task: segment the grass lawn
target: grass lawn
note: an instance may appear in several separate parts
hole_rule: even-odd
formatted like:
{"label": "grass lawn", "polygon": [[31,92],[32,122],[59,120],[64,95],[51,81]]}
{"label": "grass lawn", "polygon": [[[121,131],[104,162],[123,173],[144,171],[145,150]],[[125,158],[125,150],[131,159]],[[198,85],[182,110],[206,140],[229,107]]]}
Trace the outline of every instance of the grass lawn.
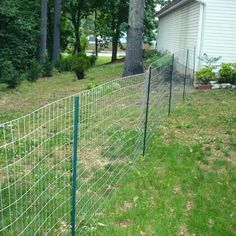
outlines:
{"label": "grass lawn", "polygon": [[103,83],[110,80],[121,77],[123,72],[123,65],[122,61],[114,64],[110,64],[110,57],[100,57],[97,61],[95,67],[90,69],[87,73],[86,79],[78,81],[73,73],[56,73],[53,77],[47,78],[41,78],[36,83],[32,83],[25,81],[16,89],[12,90],[7,89],[0,84],[0,123],[14,119],[30,112],[42,106],[64,97],[77,93],[83,90],[87,89],[91,86]]}
{"label": "grass lawn", "polygon": [[[110,94],[98,93],[99,99],[79,110],[84,120],[80,122],[83,135],[80,139],[80,145],[78,171],[78,189],[77,225],[78,229],[85,228],[85,235],[205,235],[236,235],[236,95],[235,91],[193,92],[186,102],[177,106],[170,118],[165,117],[151,142],[145,158],[138,158],[136,164],[132,165],[131,155],[134,151],[136,137],[139,137],[140,113],[143,88],[144,84],[141,79],[133,79],[136,83]],[[5,235],[17,235],[20,231],[32,236],[36,231],[39,236],[49,231],[48,235],[70,235],[70,219],[72,131],[71,124],[73,113],[67,110],[69,101],[55,103],[51,108],[44,108],[34,115],[29,116],[18,123],[14,122],[1,133],[8,146],[0,152],[1,165],[10,166],[8,171],[0,173],[3,181],[1,187],[4,210],[0,226],[6,226],[14,219],[19,220],[7,229]],[[72,73],[57,74],[50,78],[43,78],[34,83],[23,82],[16,90],[6,90],[0,87],[0,123],[28,113],[43,105],[101,83],[122,76],[123,63],[107,64],[110,58],[99,58],[96,66],[89,71],[85,80],[78,81]],[[167,102],[166,95],[158,98],[159,92],[151,96],[154,111],[151,117],[156,119],[156,100],[166,109],[163,99]],[[115,190],[111,204],[106,204],[110,191]],[[118,178],[132,166],[127,174],[117,186]],[[14,161],[20,156],[20,162]],[[138,145],[138,149],[142,149],[142,145]],[[4,163],[6,155],[8,160]],[[15,142],[10,141],[15,137]],[[120,121],[115,123],[114,119]]]}
{"label": "grass lawn", "polygon": [[149,235],[220,235],[236,235],[236,107],[236,91],[213,91],[211,92],[194,92],[184,104],[179,105],[171,117],[163,122],[149,149],[148,155],[144,158],[140,158],[137,163],[121,182],[111,203],[96,222],[91,235]]}

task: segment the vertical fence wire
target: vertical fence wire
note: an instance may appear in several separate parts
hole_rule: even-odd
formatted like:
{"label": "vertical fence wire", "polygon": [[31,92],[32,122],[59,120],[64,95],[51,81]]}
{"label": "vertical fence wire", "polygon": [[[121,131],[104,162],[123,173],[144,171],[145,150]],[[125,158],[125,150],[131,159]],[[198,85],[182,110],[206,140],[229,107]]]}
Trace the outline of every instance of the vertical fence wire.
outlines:
{"label": "vertical fence wire", "polygon": [[[172,103],[176,103],[181,98],[184,74],[182,69],[185,67],[170,55],[166,55],[151,65],[151,69],[143,74],[117,79],[87,91],[54,102],[18,119],[4,123],[0,125],[0,235],[71,235],[83,235],[94,229],[96,217],[104,213],[104,208],[108,204],[113,192],[117,190],[118,184],[121,179],[132,167],[138,157],[142,155],[163,117],[166,117],[169,106],[170,79],[172,79]],[[77,130],[76,123],[79,127],[79,133],[74,132]],[[73,178],[73,191],[71,189]],[[185,83],[188,88],[189,83]],[[146,135],[144,143],[144,133]]]}
{"label": "vertical fence wire", "polygon": [[183,93],[183,100],[185,100],[186,92],[186,85],[188,73],[189,61],[189,50],[187,50],[186,59],[185,71],[184,78]]}

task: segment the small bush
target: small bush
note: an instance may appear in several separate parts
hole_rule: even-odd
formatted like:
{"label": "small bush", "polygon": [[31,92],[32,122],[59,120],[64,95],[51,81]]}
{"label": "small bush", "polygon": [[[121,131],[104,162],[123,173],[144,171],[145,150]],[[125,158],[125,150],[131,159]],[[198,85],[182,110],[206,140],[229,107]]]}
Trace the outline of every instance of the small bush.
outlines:
{"label": "small bush", "polygon": [[205,85],[209,84],[210,80],[214,79],[216,76],[215,72],[213,71],[214,69],[214,67],[207,67],[203,68],[196,72],[196,76],[200,83]]}
{"label": "small bush", "polygon": [[88,42],[87,38],[85,34],[82,34],[80,38],[80,42],[81,50],[84,54],[85,52],[88,47]]}
{"label": "small bush", "polygon": [[64,56],[65,55],[61,56],[61,58],[57,61],[55,66],[58,71],[62,72],[66,72],[71,71],[72,59],[72,55],[68,55]]}
{"label": "small bush", "polygon": [[94,88],[98,86],[99,84],[99,82],[97,80],[93,79],[91,79],[87,86],[88,91],[89,90]]}
{"label": "small bush", "polygon": [[42,71],[42,67],[36,60],[32,60],[31,63],[30,69],[28,70],[27,75],[27,80],[31,82],[35,82],[40,76]]}
{"label": "small bush", "polygon": [[19,74],[15,69],[11,61],[4,61],[6,62],[2,62],[0,68],[0,83],[4,83],[7,84],[8,88],[16,88],[17,86],[20,82]]}
{"label": "small bush", "polygon": [[171,67],[172,63],[172,55],[168,53],[164,53],[166,54],[158,54],[148,59],[147,62],[150,64],[154,63],[154,64],[156,67],[167,68]]}
{"label": "small bush", "polygon": [[93,55],[92,54],[89,58],[91,67],[92,66],[96,66],[95,65],[97,59],[97,56]]}
{"label": "small bush", "polygon": [[42,74],[44,77],[48,77],[52,76],[53,66],[51,62],[49,57],[47,56],[46,55],[45,60],[42,67]]}
{"label": "small bush", "polygon": [[167,54],[165,53],[161,53],[159,52],[155,49],[149,50],[145,50],[144,48],[143,55],[143,56],[145,60],[148,64],[150,64],[158,60],[164,56],[165,55]]}
{"label": "small bush", "polygon": [[150,58],[151,58],[158,55],[158,53],[156,49],[150,49],[152,50],[148,49],[150,50],[146,49],[143,49],[143,58],[147,59]]}
{"label": "small bush", "polygon": [[218,80],[219,83],[227,83],[236,84],[236,64],[228,63],[229,64],[223,63],[221,66],[221,68],[219,72],[219,76],[220,76]]}
{"label": "small bush", "polygon": [[85,71],[89,69],[91,65],[90,64],[90,60],[88,56],[86,54],[82,53],[78,53],[73,56],[72,61],[71,68],[73,72],[75,72],[76,75],[78,80],[84,79],[85,75]]}

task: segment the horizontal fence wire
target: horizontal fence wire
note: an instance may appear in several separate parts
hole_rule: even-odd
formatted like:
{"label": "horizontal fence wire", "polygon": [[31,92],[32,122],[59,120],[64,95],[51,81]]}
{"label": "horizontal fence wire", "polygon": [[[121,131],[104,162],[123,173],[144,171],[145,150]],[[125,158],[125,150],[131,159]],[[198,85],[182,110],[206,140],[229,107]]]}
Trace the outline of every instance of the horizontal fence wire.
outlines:
{"label": "horizontal fence wire", "polygon": [[[104,208],[109,202],[111,196],[117,189],[119,181],[130,169],[143,151],[145,120],[147,109],[147,95],[148,83],[150,75],[148,71],[143,74],[117,79],[87,91],[56,101],[20,118],[0,125],[0,235],[69,235],[71,231],[72,187],[73,152],[74,132],[75,97],[79,96],[79,116],[78,149],[75,214],[75,227],[77,235],[85,235],[93,229],[97,216],[104,214]],[[173,73],[173,105],[182,98],[183,90],[185,65],[181,64],[176,60],[172,66],[172,55],[167,55],[151,65],[151,70],[147,133],[147,145],[151,139],[162,119],[167,118],[170,92],[170,77]],[[186,85],[187,91],[192,86],[191,73],[187,67],[187,78]]]}

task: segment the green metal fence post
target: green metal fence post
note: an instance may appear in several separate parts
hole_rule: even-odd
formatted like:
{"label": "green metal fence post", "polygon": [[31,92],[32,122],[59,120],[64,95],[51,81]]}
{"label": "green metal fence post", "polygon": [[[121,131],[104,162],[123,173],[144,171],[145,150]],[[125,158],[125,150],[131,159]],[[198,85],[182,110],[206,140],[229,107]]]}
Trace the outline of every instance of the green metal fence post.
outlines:
{"label": "green metal fence post", "polygon": [[143,156],[144,156],[146,152],[147,138],[147,134],[148,122],[149,106],[150,95],[151,85],[152,69],[151,65],[149,68],[148,82],[147,93],[146,109],[145,110],[145,118],[144,135],[144,139],[143,152]]}
{"label": "green metal fence post", "polygon": [[183,95],[183,100],[185,100],[186,92],[186,83],[188,70],[189,62],[189,49],[187,49],[186,60],[185,71],[184,80]]}
{"label": "green metal fence post", "polygon": [[174,68],[174,61],[175,57],[173,53],[172,60],[171,72],[170,81],[170,88],[169,101],[169,105],[168,114],[170,117],[171,111],[172,100],[173,84]]}
{"label": "green metal fence post", "polygon": [[75,231],[76,231],[75,227],[76,225],[75,221],[76,215],[76,188],[77,182],[76,184],[77,174],[77,165],[78,153],[77,155],[78,147],[78,138],[79,120],[79,98],[77,95],[74,99],[74,125],[73,144],[73,163],[72,182],[72,201],[71,220],[71,235],[74,236],[75,236]]}

